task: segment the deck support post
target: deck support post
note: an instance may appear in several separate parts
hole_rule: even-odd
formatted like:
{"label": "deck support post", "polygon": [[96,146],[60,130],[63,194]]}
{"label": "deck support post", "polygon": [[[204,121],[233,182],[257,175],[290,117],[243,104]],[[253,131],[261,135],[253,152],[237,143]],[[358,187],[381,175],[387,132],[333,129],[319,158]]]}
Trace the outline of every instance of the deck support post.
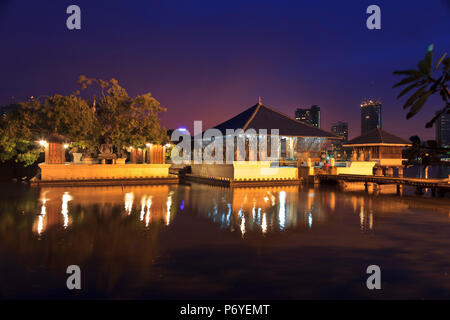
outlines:
{"label": "deck support post", "polygon": [[401,184],[397,184],[396,187],[396,189],[397,195],[401,195],[402,191],[402,186]]}

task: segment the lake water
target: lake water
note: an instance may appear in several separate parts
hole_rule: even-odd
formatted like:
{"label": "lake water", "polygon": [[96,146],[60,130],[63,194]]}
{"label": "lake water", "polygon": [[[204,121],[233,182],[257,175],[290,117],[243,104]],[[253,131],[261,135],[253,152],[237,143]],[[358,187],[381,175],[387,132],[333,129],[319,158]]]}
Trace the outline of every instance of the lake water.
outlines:
{"label": "lake water", "polygon": [[[357,190],[344,192],[335,187],[319,187],[227,188],[199,185],[48,188],[33,188],[18,184],[2,184],[0,199],[0,298],[60,298],[239,299],[275,299],[434,298],[450,298],[450,200],[386,194],[372,195]],[[82,273],[82,290],[69,291],[66,287],[66,268],[70,265],[79,265]],[[366,267],[377,264],[381,269],[381,290],[368,290],[366,286]]]}

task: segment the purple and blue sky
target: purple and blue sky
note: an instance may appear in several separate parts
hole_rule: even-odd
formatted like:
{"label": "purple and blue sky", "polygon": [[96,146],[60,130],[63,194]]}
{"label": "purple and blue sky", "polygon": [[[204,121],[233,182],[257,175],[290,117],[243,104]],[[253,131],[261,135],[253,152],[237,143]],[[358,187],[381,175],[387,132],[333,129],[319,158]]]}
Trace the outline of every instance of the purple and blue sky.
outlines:
{"label": "purple and blue sky", "polygon": [[[434,139],[434,129],[425,129],[424,125],[440,106],[439,99],[434,99],[412,120],[405,120],[405,113],[396,97],[399,91],[390,88],[398,80],[391,71],[413,67],[424,55],[429,44],[434,43],[436,55],[450,51],[450,0],[408,1],[375,1],[357,0],[335,1],[264,0],[190,1],[161,0],[155,1],[42,0],[38,1],[0,0],[0,105],[21,101],[30,96],[59,93],[67,94],[75,90],[78,76],[83,74],[89,77],[116,78],[133,95],[150,92],[168,109],[161,119],[167,128],[183,126],[191,128],[194,120],[203,120],[205,128],[223,121],[255,104],[261,95],[265,104],[292,116],[296,108],[317,104],[321,106],[324,129],[329,130],[331,123],[340,120],[349,122],[350,138],[360,134],[360,101],[368,96],[383,100],[383,129],[406,138],[417,133],[426,139]],[[82,30],[71,31],[66,28],[66,7],[72,4],[80,5],[82,15]],[[373,3],[381,7],[381,30],[367,30],[365,9]]]}

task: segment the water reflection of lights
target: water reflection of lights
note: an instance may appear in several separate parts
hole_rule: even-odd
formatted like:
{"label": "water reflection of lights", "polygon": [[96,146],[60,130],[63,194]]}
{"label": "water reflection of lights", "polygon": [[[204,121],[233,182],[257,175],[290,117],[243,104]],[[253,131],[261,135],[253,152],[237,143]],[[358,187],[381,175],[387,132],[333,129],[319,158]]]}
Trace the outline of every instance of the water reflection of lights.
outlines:
{"label": "water reflection of lights", "polygon": [[[360,222],[360,230],[363,230],[361,231],[367,230],[367,226],[369,230],[373,230],[373,223],[374,225],[373,218],[373,211],[371,208],[371,202],[368,203],[369,209],[366,208],[364,200],[363,199],[360,203],[360,210],[359,214]],[[367,215],[367,211],[368,209],[368,213]]]}
{"label": "water reflection of lights", "polygon": [[[181,202],[176,204],[176,198],[175,194],[168,196],[173,187],[169,186],[157,186],[127,186],[125,191],[120,187],[81,187],[67,189],[62,187],[41,188],[39,200],[36,204],[36,214],[33,218],[31,229],[34,234],[46,234],[53,226],[64,227],[67,231],[74,223],[79,224],[88,218],[83,214],[78,215],[74,212],[83,212],[83,208],[94,206],[105,216],[110,217],[115,211],[110,208],[118,209],[124,219],[134,218],[143,228],[148,227],[154,222],[163,226],[169,223],[173,222],[178,206]],[[170,214],[165,210],[168,203]]]}
{"label": "water reflection of lights", "polygon": [[37,231],[39,235],[43,232],[44,226],[44,219],[46,215],[46,203],[48,199],[44,198],[41,200],[42,202],[40,215],[38,216],[38,220]]}
{"label": "water reflection of lights", "polygon": [[73,199],[68,192],[65,192],[62,197],[62,207],[61,214],[62,214],[64,218],[63,223],[64,228],[67,228],[68,224],[69,225],[68,206],[68,202],[72,200]]}
{"label": "water reflection of lights", "polygon": [[132,192],[130,192],[125,194],[125,211],[126,211],[128,215],[130,215],[132,211],[134,197],[134,193]]}
{"label": "water reflection of lights", "polygon": [[169,226],[173,219],[175,213],[177,212],[172,210],[177,208],[177,206],[174,207],[174,203],[173,196],[174,192],[170,191],[167,196],[162,197],[158,194],[148,195],[143,195],[140,200],[141,206],[139,220],[144,223],[146,227],[149,227],[151,223],[162,221],[164,225]]}
{"label": "water reflection of lights", "polygon": [[151,219],[151,211],[150,211],[152,204],[152,196],[146,197],[148,196],[143,196],[141,199],[141,206],[140,217],[140,221],[144,221],[146,226],[147,227],[148,227]]}
{"label": "water reflection of lights", "polygon": [[362,231],[364,228],[364,219],[365,221],[364,212],[364,206],[361,206],[360,209],[360,215],[359,213],[360,219],[360,227]]}
{"label": "water reflection of lights", "polygon": [[335,192],[331,192],[330,195],[330,202],[329,206],[332,211],[335,211],[336,201],[336,197]]}
{"label": "water reflection of lights", "polygon": [[146,196],[143,196],[141,199],[141,206],[140,217],[140,221],[143,221],[145,216],[146,199]]}
{"label": "water reflection of lights", "polygon": [[171,208],[172,204],[172,199],[173,191],[171,191],[168,196],[167,202],[166,203],[167,207],[166,222],[167,227],[170,223]]}
{"label": "water reflection of lights", "polygon": [[148,227],[150,222],[151,214],[150,210],[152,203],[152,199],[151,195],[148,199],[147,197],[146,206],[147,210],[145,216],[145,223],[146,227]]}
{"label": "water reflection of lights", "polygon": [[310,190],[308,191],[307,206],[307,211],[312,211],[313,201],[314,203],[315,194],[314,190]]}
{"label": "water reflection of lights", "polygon": [[242,236],[243,238],[246,232],[245,221],[245,216],[243,215],[241,219],[240,229]]}
{"label": "water reflection of lights", "polygon": [[[275,206],[276,204],[276,198],[270,191],[269,193],[271,198],[271,202],[272,206]],[[282,192],[286,193],[284,191],[280,191]]]}
{"label": "water reflection of lights", "polygon": [[[313,189],[306,189],[306,192],[299,193],[299,187],[285,186],[281,187],[263,188],[259,187],[237,188],[225,193],[220,193],[211,187],[211,194],[208,196],[203,193],[196,194],[196,198],[192,199],[193,204],[199,209],[198,213],[206,218],[219,225],[221,229],[226,229],[230,231],[237,230],[247,238],[248,234],[256,232],[265,236],[271,233],[297,228],[302,226],[307,229],[312,228],[312,224],[321,224],[326,217],[326,210],[324,215],[320,215],[320,208],[322,197],[318,198],[318,193]],[[298,223],[303,220],[303,224]]]}
{"label": "water reflection of lights", "polygon": [[262,220],[261,225],[262,232],[263,234],[267,233],[267,222],[266,213],[264,212],[262,216]]}
{"label": "water reflection of lights", "polygon": [[285,227],[286,213],[286,206],[285,208],[286,200],[286,192],[284,191],[280,191],[279,194],[279,204],[280,202],[279,209],[279,216],[278,214],[279,220],[279,225],[281,230],[283,230]]}
{"label": "water reflection of lights", "polygon": [[355,213],[357,212],[357,198],[356,196],[352,196],[351,201],[354,214]]}

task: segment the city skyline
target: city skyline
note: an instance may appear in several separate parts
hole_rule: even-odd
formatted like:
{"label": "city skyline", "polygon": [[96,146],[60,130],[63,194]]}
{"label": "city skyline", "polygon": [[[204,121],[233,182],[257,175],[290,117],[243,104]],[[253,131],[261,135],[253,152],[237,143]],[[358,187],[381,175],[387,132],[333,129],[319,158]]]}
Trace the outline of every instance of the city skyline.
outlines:
{"label": "city skyline", "polygon": [[[8,48],[0,53],[4,78],[0,82],[0,105],[21,101],[29,97],[56,93],[67,94],[76,89],[79,74],[106,79],[116,78],[135,95],[140,92],[151,92],[168,110],[162,114],[162,123],[167,129],[179,127],[192,128],[194,120],[203,120],[207,127],[214,127],[224,118],[230,117],[246,106],[254,104],[260,95],[265,103],[291,116],[296,107],[317,104],[322,108],[322,128],[329,128],[332,123],[340,120],[349,122],[350,139],[359,134],[359,103],[366,97],[381,98],[384,106],[384,128],[407,139],[412,135],[418,134],[425,140],[434,138],[434,129],[425,129],[425,123],[441,105],[438,97],[434,97],[414,119],[406,120],[401,100],[396,99],[398,91],[391,88],[397,79],[391,72],[414,66],[423,56],[429,44],[434,43],[436,55],[450,51],[447,35],[449,6],[447,1],[436,0],[428,3],[393,2],[379,1],[380,8],[384,7],[381,30],[368,30],[365,25],[367,1],[356,1],[345,7],[333,2],[310,3],[270,2],[229,2],[221,4],[198,3],[194,4],[157,2],[130,5],[112,0],[105,6],[82,0],[78,1],[83,17],[81,30],[69,31],[65,26],[67,4],[48,1],[28,4],[29,10],[23,13],[18,2],[3,1],[0,6],[0,32],[3,47]],[[251,23],[256,18],[264,20],[264,24]]]}

